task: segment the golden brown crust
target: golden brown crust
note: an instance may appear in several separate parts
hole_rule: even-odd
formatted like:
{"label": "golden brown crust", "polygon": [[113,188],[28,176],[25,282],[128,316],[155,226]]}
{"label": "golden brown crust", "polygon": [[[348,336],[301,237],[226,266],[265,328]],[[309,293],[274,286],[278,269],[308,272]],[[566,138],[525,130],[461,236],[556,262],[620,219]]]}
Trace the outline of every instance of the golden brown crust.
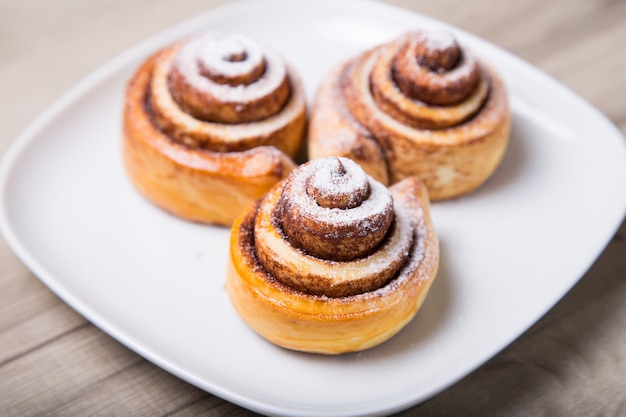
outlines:
{"label": "golden brown crust", "polygon": [[141,65],[127,86],[124,111],[124,133],[123,148],[125,165],[132,182],[147,198],[162,208],[185,219],[212,224],[231,225],[237,214],[288,174],[295,166],[293,159],[299,153],[306,122],[306,107],[303,89],[294,74],[288,70],[290,90],[289,100],[277,114],[256,122],[233,125],[204,121],[186,113],[170,93],[169,75],[173,60],[184,42],[160,50]]}
{"label": "golden brown crust", "polygon": [[311,160],[331,156],[347,157],[358,163],[370,176],[384,184],[390,183],[386,159],[384,152],[381,146],[371,133],[354,118],[347,108],[343,93],[345,86],[344,79],[339,75],[343,73],[344,66],[340,66],[331,71],[322,81],[315,99],[314,107],[310,117],[308,140],[308,155]]}
{"label": "golden brown crust", "polygon": [[[438,89],[448,102],[444,105],[434,104],[419,100],[404,93],[410,88],[398,86],[396,67],[406,61],[406,57],[398,59],[400,54],[421,49],[408,42],[416,36],[409,34],[394,42],[375,48],[343,64],[328,75],[318,90],[314,104],[309,132],[309,153],[316,156],[340,155],[355,159],[371,175],[382,181],[387,173],[389,183],[394,183],[408,176],[418,175],[426,184],[433,200],[455,197],[471,191],[486,181],[501,161],[507,146],[510,129],[510,113],[507,94],[503,83],[493,70],[464,52],[458,58],[457,66],[451,71],[449,89]],[[440,55],[427,60],[442,59],[441,68],[436,72],[420,69],[431,77],[441,77],[440,83],[448,82],[446,68],[455,57],[443,59]],[[372,156],[357,155],[363,137],[376,142],[381,150]],[[441,55],[449,54],[445,47]],[[467,65],[462,69],[457,69],[459,65]],[[459,102],[458,96],[466,94]],[[433,101],[441,102],[440,96]]]}
{"label": "golden brown crust", "polygon": [[[278,227],[266,219],[259,220],[259,216],[267,216],[276,202],[280,200],[283,184],[276,185],[264,200],[246,210],[236,221],[231,231],[230,254],[227,276],[227,289],[234,307],[241,316],[255,331],[279,346],[302,351],[330,354],[358,351],[378,345],[393,336],[413,318],[422,304],[438,269],[439,255],[438,242],[430,217],[427,190],[418,178],[412,177],[391,187],[394,204],[402,214],[394,222],[396,241],[408,237],[411,243],[399,264],[393,264],[397,259],[390,256],[394,242],[381,245],[388,251],[384,255],[391,266],[381,268],[377,273],[393,269],[392,276],[384,278],[375,288],[359,288],[361,277],[355,277],[350,293],[346,295],[332,293],[333,280],[342,281],[339,286],[350,280],[348,276],[376,271],[375,254],[360,260],[345,262],[333,262],[304,255],[290,245]],[[303,281],[310,280],[306,288],[294,287],[294,282],[285,282],[273,273],[276,268],[299,269],[288,273],[291,278],[297,273]],[[259,258],[265,254],[278,265],[268,265],[268,261]],[[273,246],[272,239],[282,239],[284,243]],[[266,254],[267,245],[279,250]],[[373,273],[372,280],[381,277]]]}

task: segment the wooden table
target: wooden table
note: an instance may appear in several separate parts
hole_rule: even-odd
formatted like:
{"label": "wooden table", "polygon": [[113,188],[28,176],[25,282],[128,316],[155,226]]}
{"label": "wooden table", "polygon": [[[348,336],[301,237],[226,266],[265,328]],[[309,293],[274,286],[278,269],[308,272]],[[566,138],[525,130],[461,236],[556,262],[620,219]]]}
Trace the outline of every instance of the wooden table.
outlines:
{"label": "wooden table", "polygon": [[[3,240],[0,244],[0,415],[123,415],[127,416],[250,415],[254,414],[195,388],[141,358],[86,321],[52,293],[17,259]],[[623,224],[600,258],[575,287],[536,324],[491,360],[444,392],[400,415],[524,416],[529,415],[605,416],[626,415],[626,229]],[[150,1],[94,0],[86,2],[77,0],[0,1],[0,99],[3,115],[0,127],[0,145],[2,153],[28,123],[77,81],[126,48],[171,25],[224,2],[220,0],[174,0]],[[518,0],[514,2],[445,0],[389,1],[458,26],[507,49],[544,70],[598,107],[626,133],[626,1]]]}

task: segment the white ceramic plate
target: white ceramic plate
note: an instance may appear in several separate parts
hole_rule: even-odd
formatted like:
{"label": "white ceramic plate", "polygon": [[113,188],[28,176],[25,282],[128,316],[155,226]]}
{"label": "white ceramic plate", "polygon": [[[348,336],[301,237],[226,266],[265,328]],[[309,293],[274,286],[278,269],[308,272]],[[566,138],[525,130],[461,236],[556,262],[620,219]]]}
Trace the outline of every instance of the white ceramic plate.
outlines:
{"label": "white ceramic plate", "polygon": [[601,114],[547,76],[500,49],[457,29],[457,36],[500,70],[511,92],[514,116],[511,144],[503,164],[485,186],[465,198],[433,205],[433,217],[441,239],[441,268],[431,292],[417,318],[391,341],[366,352],[330,357],[290,352],[268,344],[245,326],[233,310],[223,289],[228,230],[187,223],[160,211],[140,197],[127,180],[120,159],[120,121],[124,84],[141,61],[158,47],[189,34],[213,28],[240,31],[276,47],[301,72],[310,98],[323,74],[337,62],[413,28],[444,25],[433,20],[381,4],[359,1],[322,1],[303,3],[285,0],[242,3],[213,10],[131,49],[79,84],[34,123],[7,152],[1,166],[1,229],[10,246],[43,282],[96,325],[158,365],[205,390],[253,410],[278,415],[342,415],[387,414],[423,401],[467,374],[517,337],[564,295],[599,255],[623,217],[626,205],[626,154],[623,137]]}

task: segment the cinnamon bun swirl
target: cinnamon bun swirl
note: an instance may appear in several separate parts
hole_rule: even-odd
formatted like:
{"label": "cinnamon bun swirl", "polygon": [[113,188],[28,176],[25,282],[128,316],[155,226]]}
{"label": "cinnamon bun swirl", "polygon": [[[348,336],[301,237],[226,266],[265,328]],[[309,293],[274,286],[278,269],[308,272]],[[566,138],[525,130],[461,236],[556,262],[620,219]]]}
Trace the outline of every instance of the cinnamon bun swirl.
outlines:
{"label": "cinnamon bun swirl", "polygon": [[124,113],[124,156],[127,172],[138,189],[155,204],[185,219],[212,224],[230,225],[238,213],[288,174],[295,166],[294,160],[300,149],[305,129],[306,107],[304,92],[296,72],[275,52],[240,34],[217,32],[187,39],[156,52],[142,64],[127,86]]}
{"label": "cinnamon bun swirl", "polygon": [[346,158],[328,157],[308,162],[297,168],[284,180],[273,187],[265,197],[242,213],[231,230],[230,253],[227,276],[227,289],[234,308],[249,326],[265,338],[282,347],[309,352],[333,354],[363,350],[380,344],[401,330],[415,315],[422,304],[435,277],[439,262],[438,240],[430,219],[427,189],[417,177],[411,177],[397,183],[389,189],[366,174],[358,164]]}
{"label": "cinnamon bun swirl", "polygon": [[386,184],[393,183],[409,176],[418,176],[425,182],[432,200],[451,198],[470,192],[486,181],[500,163],[507,147],[510,128],[510,113],[505,86],[495,71],[482,62],[467,48],[463,48],[449,32],[417,31],[408,33],[396,40],[368,51],[333,70],[324,80],[317,93],[311,116],[308,151],[311,159],[332,155],[349,157],[355,160],[372,176]]}

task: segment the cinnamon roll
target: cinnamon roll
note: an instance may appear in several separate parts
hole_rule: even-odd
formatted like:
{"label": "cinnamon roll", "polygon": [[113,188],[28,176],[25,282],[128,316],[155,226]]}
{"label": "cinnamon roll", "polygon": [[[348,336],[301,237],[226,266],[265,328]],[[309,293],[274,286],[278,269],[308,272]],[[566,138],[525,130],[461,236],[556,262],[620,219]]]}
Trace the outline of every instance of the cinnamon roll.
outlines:
{"label": "cinnamon roll", "polygon": [[231,225],[237,214],[286,176],[295,166],[294,159],[300,150],[306,124],[306,105],[304,92],[296,72],[274,51],[240,34],[217,32],[210,33],[181,41],[156,52],[141,65],[128,84],[125,97],[123,150],[126,169],[135,186],[151,201],[166,210],[185,219],[212,224]]}
{"label": "cinnamon roll", "polygon": [[417,177],[407,178],[388,188],[365,173],[361,167],[350,159],[339,157],[328,157],[307,162],[294,170],[287,178],[273,187],[268,194],[241,214],[231,229],[230,252],[227,275],[227,289],[234,308],[248,325],[266,339],[280,346],[295,350],[327,354],[336,354],[368,349],[389,339],[411,321],[421,306],[435,277],[439,262],[438,240],[431,222],[427,189]]}
{"label": "cinnamon roll", "polygon": [[385,184],[391,184],[409,176],[418,176],[425,182],[432,200],[451,198],[470,192],[486,181],[500,163],[507,147],[510,130],[510,113],[506,89],[498,74],[457,42],[449,32],[416,31],[408,33],[396,40],[368,51],[344,63],[327,75],[318,90],[311,115],[308,151],[311,159],[334,155],[353,158],[371,175]]}

